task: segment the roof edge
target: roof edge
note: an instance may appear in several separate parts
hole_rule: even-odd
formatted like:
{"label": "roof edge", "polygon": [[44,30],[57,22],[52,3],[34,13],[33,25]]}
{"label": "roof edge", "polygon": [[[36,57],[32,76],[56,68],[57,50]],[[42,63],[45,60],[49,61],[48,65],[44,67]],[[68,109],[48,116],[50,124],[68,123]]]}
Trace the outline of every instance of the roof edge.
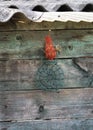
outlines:
{"label": "roof edge", "polygon": [[28,19],[34,22],[38,22],[47,21],[51,22],[58,21],[66,22],[69,21],[78,22],[82,21],[89,22],[93,22],[93,13],[91,12],[40,12],[28,10],[24,11],[16,9],[9,9],[1,8],[0,11],[0,22],[6,22],[10,20],[13,16],[13,15],[17,13],[21,13],[25,15]]}

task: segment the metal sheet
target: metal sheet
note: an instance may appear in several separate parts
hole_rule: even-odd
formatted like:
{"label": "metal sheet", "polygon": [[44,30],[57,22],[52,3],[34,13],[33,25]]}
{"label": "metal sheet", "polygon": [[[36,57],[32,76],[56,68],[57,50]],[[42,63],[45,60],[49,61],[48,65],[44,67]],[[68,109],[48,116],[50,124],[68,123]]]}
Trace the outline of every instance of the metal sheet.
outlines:
{"label": "metal sheet", "polygon": [[[29,19],[36,22],[49,21],[53,22],[54,21],[64,21],[62,22],[71,21],[79,22],[80,21],[93,22],[93,15],[92,11],[88,12],[82,12],[83,8],[88,4],[90,4],[90,6],[93,6],[93,0],[61,0],[44,0],[46,1],[40,0],[33,0],[35,1],[29,0],[0,0],[0,22],[5,22],[9,20],[15,13],[21,13],[23,14]],[[72,11],[66,12],[60,10],[60,12],[57,12],[57,10],[63,5],[69,6]],[[39,5],[41,9],[42,7],[41,12],[38,8],[36,11],[33,11],[33,7],[34,8]]]}

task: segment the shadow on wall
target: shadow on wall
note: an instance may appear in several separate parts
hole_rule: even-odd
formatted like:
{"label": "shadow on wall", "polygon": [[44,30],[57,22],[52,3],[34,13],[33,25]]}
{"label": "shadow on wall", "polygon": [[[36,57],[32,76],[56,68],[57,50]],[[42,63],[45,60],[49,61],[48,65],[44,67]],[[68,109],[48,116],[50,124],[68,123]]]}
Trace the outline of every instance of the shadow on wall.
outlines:
{"label": "shadow on wall", "polygon": [[[56,11],[59,12],[73,11],[75,11],[73,9],[66,4],[61,5]],[[85,6],[81,11],[82,13],[82,11],[85,12],[93,12],[93,4],[90,3],[86,5]],[[33,11],[44,12],[48,12],[48,10],[46,10],[42,5],[38,5],[36,6],[31,10]]]}

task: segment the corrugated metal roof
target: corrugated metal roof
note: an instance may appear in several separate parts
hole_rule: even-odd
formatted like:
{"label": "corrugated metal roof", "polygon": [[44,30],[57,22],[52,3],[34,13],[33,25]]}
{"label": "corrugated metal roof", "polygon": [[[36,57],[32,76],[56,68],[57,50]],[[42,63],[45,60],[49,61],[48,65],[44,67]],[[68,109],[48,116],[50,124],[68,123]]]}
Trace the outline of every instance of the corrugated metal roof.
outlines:
{"label": "corrugated metal roof", "polygon": [[25,15],[25,16],[31,20],[36,22],[47,21],[73,21],[77,22],[82,21],[93,22],[93,0],[0,0],[0,22],[5,22],[9,20],[15,13],[21,13]]}

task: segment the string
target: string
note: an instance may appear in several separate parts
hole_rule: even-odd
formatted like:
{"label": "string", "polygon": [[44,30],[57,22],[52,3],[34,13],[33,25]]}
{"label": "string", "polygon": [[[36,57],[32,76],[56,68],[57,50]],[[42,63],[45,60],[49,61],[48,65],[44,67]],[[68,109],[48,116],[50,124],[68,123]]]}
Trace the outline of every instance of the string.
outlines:
{"label": "string", "polygon": [[48,34],[50,37],[51,33],[51,29],[49,29]]}

